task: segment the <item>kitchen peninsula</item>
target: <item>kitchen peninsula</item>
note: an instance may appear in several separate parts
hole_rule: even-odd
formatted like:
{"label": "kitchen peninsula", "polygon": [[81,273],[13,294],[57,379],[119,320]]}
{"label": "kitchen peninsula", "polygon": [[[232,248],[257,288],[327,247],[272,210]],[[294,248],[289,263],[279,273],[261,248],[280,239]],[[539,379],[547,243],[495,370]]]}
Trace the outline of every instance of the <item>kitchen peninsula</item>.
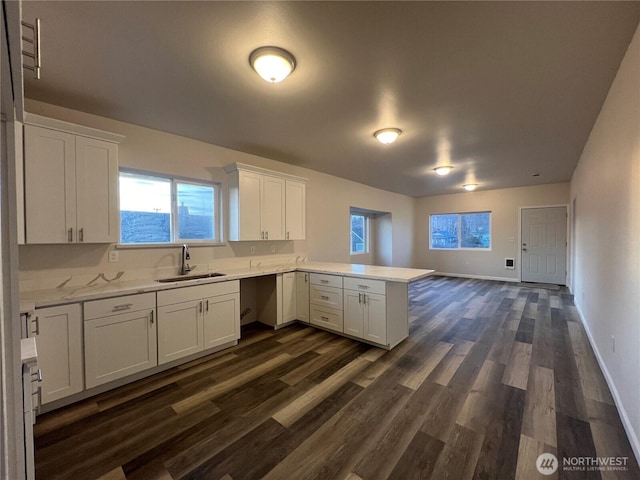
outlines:
{"label": "kitchen peninsula", "polygon": [[[190,275],[178,276],[164,275],[160,278],[133,278],[125,272],[114,281],[92,281],[87,284],[21,292],[23,303],[34,305],[34,310],[25,313],[24,328],[27,336],[36,335],[43,373],[42,394],[44,409],[50,410],[238,344],[242,316],[280,329],[296,321],[387,349],[392,349],[408,336],[408,284],[432,274],[433,270],[315,262],[300,262],[296,259],[281,263],[262,264],[254,260],[234,262],[223,267],[199,265]],[[224,273],[208,277],[207,273]]]}

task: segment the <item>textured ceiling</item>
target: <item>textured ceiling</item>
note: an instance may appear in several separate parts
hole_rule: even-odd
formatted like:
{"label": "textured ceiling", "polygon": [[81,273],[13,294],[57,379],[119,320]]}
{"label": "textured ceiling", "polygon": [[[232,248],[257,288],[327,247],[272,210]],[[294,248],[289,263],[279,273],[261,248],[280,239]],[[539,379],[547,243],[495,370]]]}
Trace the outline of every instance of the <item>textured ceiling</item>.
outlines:
{"label": "textured ceiling", "polygon": [[[43,79],[25,81],[26,97],[160,130],[336,175],[383,189],[415,196],[460,192],[462,183],[480,183],[480,190],[568,181],[639,21],[640,2],[144,2],[24,1],[23,18],[42,18]],[[247,57],[254,47],[273,44],[290,50],[298,60],[295,72],[281,84],[267,84],[251,70]],[[371,135],[376,129],[393,126],[405,132],[394,145],[382,146]],[[456,167],[448,177],[438,177],[432,169],[447,162]]]}

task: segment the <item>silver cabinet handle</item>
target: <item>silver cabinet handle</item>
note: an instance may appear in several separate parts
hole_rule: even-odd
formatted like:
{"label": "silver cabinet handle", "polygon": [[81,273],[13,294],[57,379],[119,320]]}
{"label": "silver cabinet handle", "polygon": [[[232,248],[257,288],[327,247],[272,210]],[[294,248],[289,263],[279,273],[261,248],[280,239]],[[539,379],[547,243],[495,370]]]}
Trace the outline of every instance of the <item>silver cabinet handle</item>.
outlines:
{"label": "silver cabinet handle", "polygon": [[122,304],[114,306],[112,310],[114,312],[118,312],[130,309],[133,305],[133,303],[128,303],[126,304]]}
{"label": "silver cabinet handle", "polygon": [[367,295],[365,294],[363,294],[363,305],[366,305],[367,303]]}
{"label": "silver cabinet handle", "polygon": [[289,240],[289,233],[287,230],[286,235],[286,239]]}
{"label": "silver cabinet handle", "polygon": [[150,322],[152,326],[154,323],[154,310],[151,310],[150,315]]}
{"label": "silver cabinet handle", "polygon": [[203,303],[201,300],[199,303],[199,312],[202,313],[203,311]]}
{"label": "silver cabinet handle", "polygon": [[330,297],[322,295],[320,298],[324,300],[327,300],[328,302],[329,298]]}
{"label": "silver cabinet handle", "polygon": [[325,316],[323,316],[319,317],[323,320],[328,322],[329,320],[329,318]]}
{"label": "silver cabinet handle", "polygon": [[308,274],[305,273],[304,275],[305,283],[309,282],[308,281]]}
{"label": "silver cabinet handle", "polygon": [[322,280],[319,281],[324,284],[328,284],[330,282],[327,280],[322,279]]}
{"label": "silver cabinet handle", "polygon": [[79,242],[83,242],[84,240],[84,228],[80,228],[79,230],[78,237]]}
{"label": "silver cabinet handle", "polygon": [[359,294],[359,304],[362,304],[362,295],[364,294],[360,293]]}
{"label": "silver cabinet handle", "polygon": [[263,230],[261,233],[261,239],[263,239],[264,241],[265,237],[265,233]]}
{"label": "silver cabinet handle", "polygon": [[369,289],[370,287],[366,285],[359,285],[361,284],[357,285],[358,288],[365,289]]}
{"label": "silver cabinet handle", "polygon": [[269,238],[269,232],[267,231],[265,232],[266,236],[267,241]]}
{"label": "silver cabinet handle", "polygon": [[206,310],[208,313],[209,309],[209,301],[207,298],[206,303]]}
{"label": "silver cabinet handle", "polygon": [[40,382],[42,381],[42,372],[40,368],[38,368],[36,372],[32,372],[31,374],[32,380],[31,378],[31,383]]}
{"label": "silver cabinet handle", "polygon": [[73,242],[73,229],[71,226],[68,230],[68,242],[71,243]]}

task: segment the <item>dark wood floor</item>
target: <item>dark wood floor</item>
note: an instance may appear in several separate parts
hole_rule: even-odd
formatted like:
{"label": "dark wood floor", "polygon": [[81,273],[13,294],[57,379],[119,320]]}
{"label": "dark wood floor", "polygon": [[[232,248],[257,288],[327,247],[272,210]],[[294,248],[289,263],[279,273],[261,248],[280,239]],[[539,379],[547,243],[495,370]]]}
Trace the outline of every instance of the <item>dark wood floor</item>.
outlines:
{"label": "dark wood floor", "polygon": [[[468,479],[603,478],[640,479],[640,472],[608,389],[567,290],[535,289],[497,282],[433,277],[411,285],[410,337],[389,352],[297,324],[275,332],[258,327],[245,328],[238,346],[40,417],[36,426],[36,457],[37,479],[109,480],[246,479]],[[544,451],[562,457],[628,457],[626,471],[569,471],[562,467],[550,477],[537,473],[536,458]]]}

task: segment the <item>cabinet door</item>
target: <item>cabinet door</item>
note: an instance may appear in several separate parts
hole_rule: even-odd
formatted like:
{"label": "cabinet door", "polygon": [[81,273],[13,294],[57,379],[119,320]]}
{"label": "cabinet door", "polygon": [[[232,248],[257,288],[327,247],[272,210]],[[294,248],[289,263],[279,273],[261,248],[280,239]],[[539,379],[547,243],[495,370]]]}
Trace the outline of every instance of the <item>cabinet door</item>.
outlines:
{"label": "cabinet door", "polygon": [[39,334],[37,335],[38,363],[42,371],[42,403],[45,404],[82,391],[84,387],[83,377],[82,328],[81,308],[79,304],[67,305],[36,310],[39,324]]}
{"label": "cabinet door", "polygon": [[265,175],[263,178],[262,201],[261,220],[262,228],[265,233],[265,240],[285,240],[285,180],[281,178]]}
{"label": "cabinet door", "polygon": [[362,300],[363,294],[359,292],[350,290],[344,290],[344,333],[359,338],[363,338],[364,324],[364,316]]}
{"label": "cabinet door", "polygon": [[204,332],[204,349],[210,348],[234,341],[237,341],[240,337],[240,314],[239,310],[240,300],[240,296],[238,292],[229,294],[212,297],[205,299]]}
{"label": "cabinet door", "polygon": [[386,296],[378,294],[364,294],[364,333],[362,338],[383,345],[387,345],[387,329],[386,306]]}
{"label": "cabinet door", "polygon": [[304,183],[286,180],[286,195],[285,199],[286,203],[285,211],[286,229],[285,238],[288,240],[300,240],[305,239],[306,223],[306,196],[305,192],[306,188]]}
{"label": "cabinet door", "polygon": [[75,242],[77,237],[76,225],[75,135],[28,125],[24,129],[24,154],[26,237],[26,242],[31,244]]}
{"label": "cabinet door", "polygon": [[203,300],[197,300],[158,307],[158,364],[163,364],[198,352],[203,350],[203,314],[204,304]]}
{"label": "cabinet door", "polygon": [[296,319],[302,321],[309,323],[309,274],[305,272],[296,272]]}
{"label": "cabinet door", "polygon": [[262,175],[251,172],[240,171],[238,174],[238,225],[237,240],[258,240],[262,239],[261,215]]}
{"label": "cabinet door", "polygon": [[147,369],[157,365],[157,346],[155,316],[155,309],[139,311],[121,314],[89,320],[84,322],[86,387],[91,388]]}
{"label": "cabinet door", "polygon": [[110,142],[78,136],[76,142],[77,221],[78,241],[88,243],[114,243],[118,241],[118,201],[117,197],[118,175],[117,145]]}
{"label": "cabinet door", "polygon": [[294,272],[290,272],[282,274],[282,323],[291,322],[297,318],[296,307],[296,281]]}

